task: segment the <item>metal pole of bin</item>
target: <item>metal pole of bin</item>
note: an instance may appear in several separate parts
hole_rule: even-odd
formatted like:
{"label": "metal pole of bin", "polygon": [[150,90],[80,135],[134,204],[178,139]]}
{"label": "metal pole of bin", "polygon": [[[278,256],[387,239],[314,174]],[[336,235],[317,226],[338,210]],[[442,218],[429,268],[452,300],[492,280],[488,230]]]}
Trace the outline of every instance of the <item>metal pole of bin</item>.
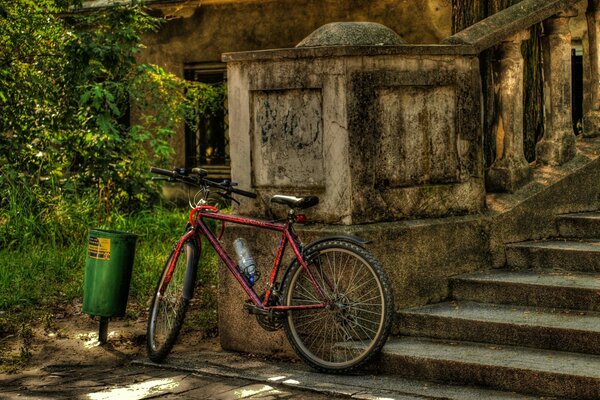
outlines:
{"label": "metal pole of bin", "polygon": [[109,317],[121,317],[125,315],[134,259],[137,235],[129,233],[94,229],[90,229],[88,240],[88,253],[86,263],[84,286],[83,313],[100,317],[99,341],[102,345],[107,342]]}
{"label": "metal pole of bin", "polygon": [[100,317],[99,335],[98,338],[99,343],[104,344],[107,342],[108,332],[108,328],[109,318],[107,317]]}

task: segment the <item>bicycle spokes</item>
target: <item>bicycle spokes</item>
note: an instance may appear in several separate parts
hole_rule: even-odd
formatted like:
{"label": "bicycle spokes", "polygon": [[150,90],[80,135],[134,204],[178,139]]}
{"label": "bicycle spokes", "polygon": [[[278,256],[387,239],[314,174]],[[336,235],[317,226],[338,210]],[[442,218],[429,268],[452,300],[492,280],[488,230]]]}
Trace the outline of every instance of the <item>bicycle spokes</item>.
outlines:
{"label": "bicycle spokes", "polygon": [[187,266],[188,265],[184,246],[177,251],[174,249],[166,264],[151,305],[149,318],[148,333],[148,351],[150,358],[154,361],[159,362],[163,360],[169,352],[175,341],[180,330],[189,301],[183,297],[183,290]]}
{"label": "bicycle spokes", "polygon": [[[326,309],[294,310],[288,312],[288,330],[291,338],[298,343],[298,349],[304,353],[309,362],[315,362],[322,368],[345,368],[359,361],[377,345],[384,326],[384,314],[385,302],[382,285],[377,273],[367,260],[353,248],[332,247],[319,250],[311,259],[309,268],[315,280],[327,298],[328,303]],[[298,268],[291,280],[287,298],[290,305],[318,304],[322,301],[315,286],[304,269]]]}

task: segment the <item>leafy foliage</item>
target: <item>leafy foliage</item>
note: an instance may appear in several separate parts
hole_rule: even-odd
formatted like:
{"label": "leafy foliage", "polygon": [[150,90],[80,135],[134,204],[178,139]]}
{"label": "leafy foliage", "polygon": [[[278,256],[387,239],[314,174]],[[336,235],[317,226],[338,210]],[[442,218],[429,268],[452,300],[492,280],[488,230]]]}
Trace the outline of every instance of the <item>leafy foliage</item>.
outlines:
{"label": "leafy foliage", "polygon": [[[130,231],[139,235],[131,292],[133,306],[141,313],[174,239],[185,222],[185,212],[153,206],[158,199],[157,188],[149,183],[148,164],[169,165],[173,151],[168,141],[185,120],[194,121],[224,105],[224,88],[186,82],[156,66],[137,63],[136,57],[143,48],[142,36],[159,28],[160,21],[147,15],[140,6],[115,6],[98,13],[81,13],[75,8],[77,0],[0,0],[0,336],[10,337],[56,304],[81,297],[86,240],[89,227]],[[214,306],[216,256],[208,256],[212,293],[207,305]],[[214,329],[216,311],[212,309],[209,329]],[[17,356],[18,362],[25,361],[30,353],[26,352]],[[4,362],[13,362],[0,357],[0,370]]]}
{"label": "leafy foliage", "polygon": [[[138,64],[135,56],[143,49],[142,36],[159,28],[160,21],[146,14],[141,7],[130,5],[114,6],[97,13],[75,12],[67,0],[0,0],[0,191],[0,243],[14,243],[24,229],[36,237],[38,223],[63,223],[64,210],[84,204],[83,214],[92,213],[100,221],[110,220],[113,211],[128,212],[142,209],[157,200],[157,189],[149,183],[147,173],[150,162],[168,164],[173,151],[168,141],[186,117],[193,120],[223,104],[223,89],[199,84],[187,83],[157,66]],[[24,204],[20,202],[20,189],[29,186]]]}

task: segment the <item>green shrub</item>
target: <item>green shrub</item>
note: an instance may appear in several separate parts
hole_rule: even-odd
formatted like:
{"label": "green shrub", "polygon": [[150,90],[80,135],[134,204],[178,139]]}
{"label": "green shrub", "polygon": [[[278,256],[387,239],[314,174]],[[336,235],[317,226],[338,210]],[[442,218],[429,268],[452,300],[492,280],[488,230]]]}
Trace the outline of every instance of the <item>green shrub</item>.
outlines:
{"label": "green shrub", "polygon": [[[183,124],[184,116],[195,122],[202,113],[212,113],[217,104],[223,102],[224,88],[184,82],[157,66],[136,64],[136,55],[142,48],[142,37],[159,26],[160,21],[146,14],[142,7],[134,5],[118,5],[97,13],[71,13],[70,6],[81,1],[57,0],[0,0],[0,312],[26,321],[38,312],[81,296],[88,229],[92,227],[134,232],[140,236],[131,288],[132,301],[143,310],[174,241],[179,237],[186,222],[186,211],[159,206],[158,187],[150,182],[148,171],[150,164],[169,165],[173,151],[167,140]],[[211,255],[208,279],[216,285],[216,258]],[[136,115],[136,124],[129,124],[129,113]],[[4,331],[4,319],[0,319],[0,333]]]}

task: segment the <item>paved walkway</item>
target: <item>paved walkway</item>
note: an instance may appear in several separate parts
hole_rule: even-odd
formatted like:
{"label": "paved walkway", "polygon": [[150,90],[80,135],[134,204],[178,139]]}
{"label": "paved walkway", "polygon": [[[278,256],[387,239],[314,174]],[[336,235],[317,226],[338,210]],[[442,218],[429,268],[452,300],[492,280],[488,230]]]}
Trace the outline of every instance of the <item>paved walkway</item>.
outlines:
{"label": "paved walkway", "polygon": [[151,364],[146,357],[139,357],[132,362],[110,363],[89,357],[78,362],[52,364],[15,375],[0,375],[0,399],[83,399],[94,400],[181,399],[289,399],[328,400],[346,398],[368,400],[413,400],[434,399],[467,400],[525,400],[533,397],[468,387],[454,386],[406,379],[396,376],[386,376],[363,370],[355,374],[333,375],[318,373],[299,362],[287,362],[276,360],[269,360],[237,353],[204,350],[192,352],[175,350],[164,365]]}
{"label": "paved walkway", "polygon": [[12,376],[3,376],[0,380],[0,399],[85,399],[90,400],[177,399],[214,399],[218,400],[239,399],[306,399],[323,400],[337,397],[282,386],[276,383],[266,384],[238,378],[201,375],[197,373],[158,368],[135,364],[109,368],[98,368],[93,366],[65,364],[47,367],[43,369]]}

